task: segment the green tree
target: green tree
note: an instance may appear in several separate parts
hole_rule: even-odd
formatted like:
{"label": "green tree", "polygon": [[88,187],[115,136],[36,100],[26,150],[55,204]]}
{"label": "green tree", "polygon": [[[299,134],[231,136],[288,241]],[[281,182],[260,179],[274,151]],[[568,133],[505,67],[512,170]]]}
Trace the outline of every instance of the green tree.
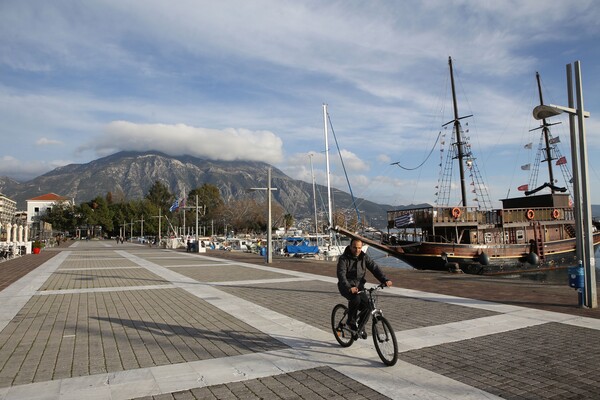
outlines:
{"label": "green tree", "polygon": [[291,214],[287,213],[288,214],[285,214],[283,218],[284,222],[285,231],[287,232],[289,229],[289,228],[293,226],[294,222],[294,218]]}
{"label": "green tree", "polygon": [[205,183],[199,188],[195,188],[189,192],[186,203],[191,208],[187,210],[186,219],[188,221],[195,221],[196,196],[198,196],[199,219],[201,224],[208,227],[212,226],[212,222],[215,220],[223,220],[222,216],[224,209],[224,203],[219,190],[215,185]]}
{"label": "green tree", "polygon": [[157,207],[161,209],[163,214],[168,210],[172,203],[174,199],[174,195],[170,192],[168,187],[161,182],[157,180],[152,186],[149,190],[145,197],[149,202],[153,204]]}
{"label": "green tree", "polygon": [[39,219],[52,225],[53,230],[62,231],[70,231],[74,229],[76,224],[75,211],[73,206],[67,202],[59,202],[53,204],[50,210],[43,214]]}

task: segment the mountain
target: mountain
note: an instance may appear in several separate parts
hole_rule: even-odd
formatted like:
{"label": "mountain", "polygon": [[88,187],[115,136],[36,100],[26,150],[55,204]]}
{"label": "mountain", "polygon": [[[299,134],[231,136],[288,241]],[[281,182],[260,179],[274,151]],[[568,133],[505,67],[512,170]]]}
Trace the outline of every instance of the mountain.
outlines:
{"label": "mountain", "polygon": [[[0,178],[0,192],[17,202],[18,209],[26,209],[26,200],[50,192],[73,198],[77,204],[88,201],[99,195],[104,197],[109,191],[117,199],[142,199],[156,180],[165,184],[173,194],[182,195],[206,183],[217,186],[225,202],[235,199],[252,197],[264,200],[265,193],[247,191],[253,187],[267,188],[267,172],[270,165],[263,162],[237,161],[220,161],[206,160],[190,156],[171,156],[155,151],[147,152],[121,152],[83,164],[70,164],[56,169],[24,183],[17,182],[7,177]],[[278,189],[273,192],[273,201],[278,203],[297,220],[304,218],[314,218],[313,197],[312,184],[291,178],[272,166],[272,175],[271,186]],[[378,204],[362,199],[356,199],[356,204],[360,204],[360,209],[373,226],[384,228],[386,221],[386,210],[393,207]],[[351,196],[336,189],[335,208],[353,209]],[[324,209],[320,199],[327,199],[327,188],[317,184],[317,204],[319,209]]]}

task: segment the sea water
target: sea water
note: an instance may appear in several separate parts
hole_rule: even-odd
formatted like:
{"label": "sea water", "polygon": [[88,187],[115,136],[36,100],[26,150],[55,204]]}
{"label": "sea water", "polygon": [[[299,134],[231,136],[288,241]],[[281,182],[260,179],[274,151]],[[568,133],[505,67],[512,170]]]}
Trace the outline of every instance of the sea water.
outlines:
{"label": "sea water", "polygon": [[382,266],[399,268],[406,269],[412,269],[412,267],[406,263],[395,257],[389,255],[383,251],[374,248],[369,246],[367,253],[378,265]]}
{"label": "sea water", "polygon": [[[568,277],[566,268],[557,271],[541,272],[537,273],[505,275],[498,275],[497,277],[501,279],[521,279],[537,281],[553,284],[568,284]],[[414,269],[406,263],[394,257],[388,255],[384,252],[369,246],[367,253],[377,264],[381,266],[405,269]],[[600,281],[600,249],[595,253],[596,277],[597,281]]]}

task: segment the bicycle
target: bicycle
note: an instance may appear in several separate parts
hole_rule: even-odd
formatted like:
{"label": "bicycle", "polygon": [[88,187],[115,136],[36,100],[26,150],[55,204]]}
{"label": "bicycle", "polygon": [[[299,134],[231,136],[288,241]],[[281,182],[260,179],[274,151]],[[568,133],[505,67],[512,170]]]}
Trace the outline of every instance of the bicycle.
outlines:
{"label": "bicycle", "polygon": [[366,289],[358,293],[366,292],[368,296],[368,311],[358,312],[364,316],[358,325],[358,329],[354,332],[346,325],[348,314],[348,307],[344,304],[338,304],[333,308],[331,318],[332,331],[338,343],[343,347],[349,347],[358,339],[359,333],[363,333],[368,321],[372,316],[372,335],[374,344],[377,352],[381,360],[388,366],[392,366],[397,362],[398,356],[398,346],[396,337],[392,326],[384,316],[381,309],[377,308],[376,297],[376,292],[386,287],[384,283],[380,285]]}

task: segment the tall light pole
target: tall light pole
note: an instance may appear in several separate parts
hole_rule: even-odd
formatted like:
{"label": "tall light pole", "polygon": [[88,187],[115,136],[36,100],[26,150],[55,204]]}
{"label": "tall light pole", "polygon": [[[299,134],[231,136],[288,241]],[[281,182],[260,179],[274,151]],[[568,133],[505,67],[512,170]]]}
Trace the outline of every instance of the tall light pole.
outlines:
{"label": "tall light pole", "polygon": [[136,222],[140,222],[141,224],[140,237],[144,238],[144,217],[142,213],[141,220],[134,221]]}
{"label": "tall light pole", "polygon": [[[569,114],[571,141],[571,149],[573,161],[574,180],[573,184],[574,192],[574,198],[576,238],[576,255],[582,261],[584,268],[584,306],[591,308],[598,308],[594,251],[594,240],[592,226],[592,218],[588,177],[588,162],[584,119],[590,116],[589,112],[584,111],[580,62],[576,60],[574,64],[575,70],[577,109],[574,108],[573,99],[572,64],[566,65],[569,107],[553,105],[542,105],[534,108],[533,115],[538,120],[558,115],[563,112]],[[578,128],[578,136],[575,132],[574,122],[577,116]]]}
{"label": "tall light pole", "polygon": [[268,168],[267,183],[267,188],[250,188],[249,190],[255,191],[258,190],[267,190],[268,208],[267,235],[267,263],[272,263],[272,229],[271,214],[272,214],[271,199],[272,197],[271,192],[278,189],[271,187],[271,167]]}
{"label": "tall light pole", "polygon": [[161,211],[160,207],[159,207],[157,216],[152,216],[152,218],[158,218],[158,242],[157,242],[159,245],[162,238],[161,230],[162,232],[161,221],[163,216],[161,215]]}

